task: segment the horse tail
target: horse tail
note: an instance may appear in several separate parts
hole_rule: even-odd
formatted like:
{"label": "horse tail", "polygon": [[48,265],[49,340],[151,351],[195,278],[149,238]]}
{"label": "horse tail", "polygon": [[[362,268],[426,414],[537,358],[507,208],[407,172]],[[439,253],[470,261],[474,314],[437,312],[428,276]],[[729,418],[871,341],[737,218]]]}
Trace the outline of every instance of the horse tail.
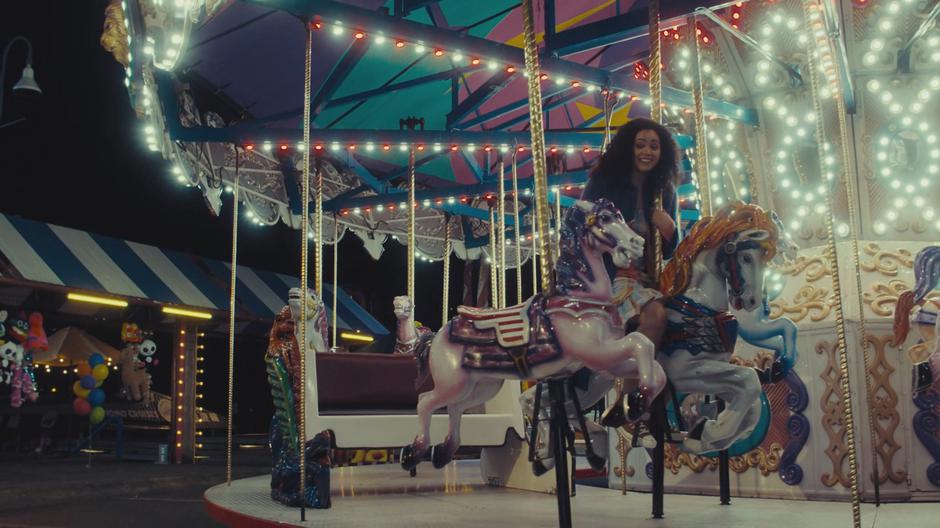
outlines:
{"label": "horse tail", "polygon": [[417,367],[417,375],[414,384],[415,390],[418,390],[427,380],[430,374],[429,365],[429,356],[431,348],[431,344],[436,334],[430,331],[420,335],[417,342],[414,347],[414,354]]}
{"label": "horse tail", "polygon": [[910,312],[915,302],[914,298],[915,294],[913,290],[909,290],[900,295],[896,307],[894,317],[894,337],[891,344],[896,347],[900,346],[907,338],[910,328]]}

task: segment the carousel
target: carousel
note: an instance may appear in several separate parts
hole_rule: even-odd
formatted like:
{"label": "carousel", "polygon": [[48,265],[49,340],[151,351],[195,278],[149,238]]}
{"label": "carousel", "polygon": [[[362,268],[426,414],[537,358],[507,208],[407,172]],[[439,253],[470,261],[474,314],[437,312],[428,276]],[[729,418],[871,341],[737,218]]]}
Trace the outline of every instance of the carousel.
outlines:
{"label": "carousel", "polygon": [[[239,231],[283,223],[298,231],[300,287],[278,293],[285,303],[271,330],[265,363],[276,411],[271,424],[272,474],[219,484],[204,494],[211,515],[230,525],[523,526],[696,526],[712,522],[734,527],[792,521],[811,526],[934,526],[931,501],[940,500],[940,219],[935,208],[940,201],[940,2],[926,0],[580,1],[554,0],[116,0],[109,5],[102,43],[123,66],[143,143],[167,162],[167,176],[203,196],[210,214],[234,217],[230,295],[235,302]],[[407,275],[392,307],[399,321],[395,348],[382,355],[344,352],[336,333],[337,312],[324,309],[324,262],[340,267],[339,241],[355,235],[376,260],[390,243],[407,247]],[[677,146],[676,199],[652,198],[677,224],[671,247],[660,229],[645,234],[608,199],[581,200],[584,187],[620,128],[640,118],[669,130]],[[608,275],[610,261],[619,269],[643,262],[663,316],[662,338],[649,338],[644,303],[638,325],[622,311],[635,292],[622,293]],[[444,261],[439,322],[416,328],[413,310],[422,297],[421,262]],[[332,467],[335,449],[384,449],[395,463],[358,467]],[[460,307],[449,297],[453,258],[478,271]],[[606,487],[574,485],[573,477],[588,466],[606,478]],[[478,458],[456,456],[461,445],[482,449]]]}

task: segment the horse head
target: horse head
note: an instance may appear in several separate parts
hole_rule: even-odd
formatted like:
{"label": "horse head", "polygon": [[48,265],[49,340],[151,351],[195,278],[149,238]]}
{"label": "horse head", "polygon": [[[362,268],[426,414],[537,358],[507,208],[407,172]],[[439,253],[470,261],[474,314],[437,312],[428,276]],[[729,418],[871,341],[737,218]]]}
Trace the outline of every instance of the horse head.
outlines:
{"label": "horse head", "polygon": [[578,201],[573,209],[581,211],[584,215],[571,215],[577,219],[583,218],[580,240],[587,237],[588,247],[595,249],[599,253],[610,253],[615,264],[619,267],[627,267],[632,259],[642,258],[645,240],[629,227],[620,212],[611,201],[601,198],[594,202]]}
{"label": "horse head", "polygon": [[765,251],[764,245],[772,236],[768,229],[754,228],[732,234],[718,250],[718,267],[726,282],[731,305],[737,310],[752,311],[762,305],[764,282]]}
{"label": "horse head", "polygon": [[414,309],[414,304],[411,298],[406,295],[394,297],[393,301],[394,313],[397,319],[401,320],[413,317]]}
{"label": "horse head", "polygon": [[299,336],[302,316],[306,316],[308,349],[320,352],[326,352],[328,347],[326,316],[326,311],[323,302],[313,290],[307,288],[305,297],[300,288],[290,288],[288,300],[291,316],[295,323],[295,333]]}

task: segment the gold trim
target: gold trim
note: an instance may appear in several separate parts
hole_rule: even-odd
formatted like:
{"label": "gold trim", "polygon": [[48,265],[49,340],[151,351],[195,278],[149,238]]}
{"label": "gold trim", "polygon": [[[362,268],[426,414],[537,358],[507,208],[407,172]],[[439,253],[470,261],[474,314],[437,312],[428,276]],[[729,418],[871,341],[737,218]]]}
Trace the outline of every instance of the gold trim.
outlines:
{"label": "gold trim", "polygon": [[830,274],[828,262],[824,256],[820,255],[815,257],[798,256],[792,263],[779,267],[778,271],[785,275],[796,276],[805,270],[805,278],[807,282],[814,282]]}
{"label": "gold trim", "polygon": [[[868,306],[871,311],[877,315],[886,317],[893,316],[894,312],[899,296],[910,289],[907,283],[901,280],[895,279],[890,280],[886,283],[873,283],[870,285],[872,291],[863,293],[863,302]],[[940,299],[940,292],[932,292],[927,295],[927,299]]]}
{"label": "gold trim", "polygon": [[860,261],[860,268],[869,272],[877,272],[887,276],[893,277],[898,275],[899,267],[913,268],[914,258],[909,250],[902,248],[895,252],[882,250],[878,244],[874,242],[868,242],[863,249],[865,254],[872,257],[872,260],[868,262]]}
{"label": "gold trim", "polygon": [[838,300],[830,292],[828,288],[819,288],[806,284],[793,296],[793,305],[786,305],[781,299],[770,302],[771,311],[770,318],[776,318],[786,314],[794,323],[800,322],[809,315],[812,322],[816,322],[826,319],[829,315],[832,308]]}

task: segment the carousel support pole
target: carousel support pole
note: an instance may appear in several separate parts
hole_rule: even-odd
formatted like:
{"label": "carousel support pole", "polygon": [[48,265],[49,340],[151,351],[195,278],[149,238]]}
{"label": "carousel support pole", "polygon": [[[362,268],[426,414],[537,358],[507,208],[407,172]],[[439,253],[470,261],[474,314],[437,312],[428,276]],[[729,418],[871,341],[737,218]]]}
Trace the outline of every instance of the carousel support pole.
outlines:
{"label": "carousel support pole", "polygon": [[338,216],[334,214],[333,217],[334,226],[333,241],[333,282],[332,308],[332,317],[331,321],[332,327],[332,345],[335,350],[338,346],[337,336],[338,330],[336,323],[337,319],[338,299],[338,257],[339,235],[339,223]]}
{"label": "carousel support pole", "polygon": [[194,376],[196,365],[197,330],[196,326],[181,319],[176,322],[175,333],[176,350],[173,356],[173,394],[171,419],[174,426],[171,430],[175,431],[173,439],[175,463],[193,462],[195,458],[196,398],[196,385]]}
{"label": "carousel support pole", "polygon": [[[836,328],[838,343],[840,384],[843,407],[843,420],[847,443],[853,524],[853,528],[860,528],[861,524],[854,420],[851,387],[849,377],[846,330],[843,301],[844,293],[841,284],[840,269],[833,225],[834,221],[834,208],[833,191],[831,187],[825,195],[827,211],[825,217],[827,237],[826,256],[829,263],[834,292],[836,296],[835,310]],[[815,115],[815,135],[820,165],[826,156],[825,148],[826,138],[822,106],[819,93],[819,81],[815,53],[817,44],[813,42],[807,53],[809,74],[811,81],[810,89]],[[820,6],[812,0],[804,0],[802,5],[805,19],[809,23],[819,12]]]}
{"label": "carousel support pole", "polygon": [[729,454],[727,450],[721,450],[719,453],[719,477],[720,505],[731,505],[730,496],[729,460]]}
{"label": "carousel support pole", "polygon": [[442,297],[442,328],[448,322],[449,308],[450,254],[451,252],[450,229],[450,215],[445,213],[444,218],[444,237],[443,260],[443,274]]}
{"label": "carousel support pole", "polygon": [[507,304],[506,295],[506,239],[505,235],[506,231],[505,220],[505,169],[503,157],[500,153],[500,158],[498,166],[498,176],[499,180],[497,197],[498,201],[497,208],[498,220],[496,226],[498,232],[496,244],[497,249],[499,269],[498,272],[498,287],[500,308],[505,308]]}
{"label": "carousel support pole", "polygon": [[498,247],[496,241],[496,224],[494,207],[490,204],[489,211],[490,218],[489,225],[490,259],[490,290],[491,300],[490,304],[492,308],[500,308],[499,301],[498,270]]}
{"label": "carousel support pole", "polygon": [[651,428],[653,436],[656,442],[652,458],[653,471],[652,486],[652,518],[661,520],[664,516],[664,491],[666,430],[668,426],[664,399],[660,397],[655,400],[653,404]]}
{"label": "carousel support pole", "polygon": [[233,411],[233,392],[235,324],[237,271],[237,257],[239,194],[239,158],[238,147],[235,147],[235,173],[233,185],[232,236],[231,269],[230,280],[229,331],[227,397],[227,422],[226,467],[226,484],[231,487],[232,475]]}
{"label": "carousel support pole", "polygon": [[561,203],[561,187],[559,186],[555,188],[555,196],[556,200],[555,207],[555,254],[556,258],[560,258],[561,232],[561,216],[562,212]]}
{"label": "carousel support pole", "polygon": [[549,234],[548,186],[547,185],[542,102],[540,83],[540,76],[532,0],[522,0],[522,9],[525,65],[528,92],[535,201],[536,233],[540,233],[539,249],[541,256],[541,291],[547,295],[554,291],[554,278],[552,252]]}
{"label": "carousel support pole", "polygon": [[[521,234],[521,227],[519,213],[519,195],[517,171],[516,149],[513,149],[511,170],[512,174],[513,196],[513,209],[514,219],[516,267],[515,273],[517,298],[517,304],[523,303],[522,280],[522,265],[521,246],[523,242],[523,238]],[[534,253],[532,256],[534,263]]]}
{"label": "carousel support pole", "polygon": [[[849,170],[852,162],[849,150],[849,136],[847,118],[848,112],[846,108],[845,89],[840,81],[843,76],[833,75],[830,84],[837,107],[841,152],[843,181],[845,186],[850,231],[851,251],[855,273],[855,280],[858,314],[858,324],[863,356],[865,373],[871,372],[870,346],[865,319],[862,284],[859,259],[860,254],[858,241],[861,228],[861,221],[857,209],[855,180]],[[869,435],[871,439],[872,477],[876,507],[880,505],[880,486],[881,480],[878,461],[879,455],[876,447],[879,441],[875,431],[876,416],[874,403],[875,399],[869,376],[865,375]],[[937,3],[931,15],[936,16],[940,11],[940,4]],[[824,19],[823,14],[819,12],[819,20]],[[827,37],[826,46],[832,45]],[[840,38],[838,34],[833,38]]]}
{"label": "carousel support pole", "polygon": [[412,143],[409,148],[408,171],[409,180],[408,189],[408,215],[407,250],[408,254],[407,261],[407,274],[406,293],[414,305],[415,301],[415,264],[416,242],[415,238],[416,210],[417,205],[415,195],[416,178],[415,155],[415,147]]}
{"label": "carousel support pole", "polygon": [[703,216],[712,216],[712,209],[709,182],[706,127],[704,111],[703,90],[700,62],[700,48],[695,15],[690,15],[687,20],[688,30],[688,42],[692,43],[692,76],[693,80],[692,88],[695,122],[695,171],[697,178],[701,200],[701,211]]}
{"label": "carousel support pole", "polygon": [[556,495],[558,508],[559,528],[568,528],[572,527],[570,496],[570,482],[566,457],[569,432],[569,427],[565,405],[565,380],[549,380],[548,385],[552,408],[550,428],[551,434],[551,442],[554,449],[556,480]]}
{"label": "carousel support pole", "polygon": [[[303,118],[303,143],[302,208],[301,231],[301,257],[300,286],[305,294],[308,284],[308,267],[309,245],[310,147],[309,143],[311,120],[311,93],[312,29],[308,23],[305,56]],[[305,453],[306,437],[306,406],[305,395],[306,381],[300,383],[299,406],[299,490],[301,499],[300,518],[302,522],[306,520],[306,457]],[[304,301],[304,315],[300,330],[301,353],[305,357],[307,352],[306,345],[308,343],[306,318],[307,305]],[[306,362],[303,358],[300,362],[300,379],[306,380]],[[321,200],[318,200],[318,208],[322,207]],[[321,243],[318,236],[317,244]]]}

